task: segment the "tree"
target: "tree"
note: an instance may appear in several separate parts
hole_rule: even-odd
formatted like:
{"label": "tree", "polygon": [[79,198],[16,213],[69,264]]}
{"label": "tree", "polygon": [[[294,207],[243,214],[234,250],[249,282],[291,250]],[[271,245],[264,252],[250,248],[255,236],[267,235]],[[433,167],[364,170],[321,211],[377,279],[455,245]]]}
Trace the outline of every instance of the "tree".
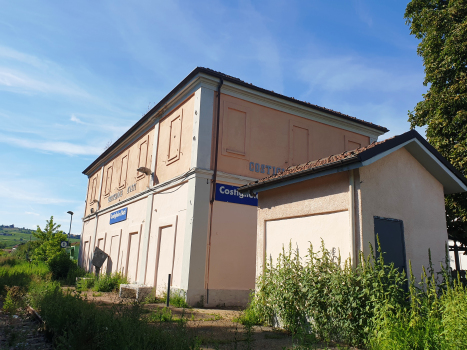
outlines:
{"label": "tree", "polygon": [[[417,52],[423,59],[426,74],[424,84],[430,88],[423,96],[423,100],[416,105],[415,110],[409,113],[409,120],[412,129],[416,126],[427,126],[426,136],[428,141],[465,176],[467,172],[467,0],[412,0],[407,6],[404,16],[412,34],[421,41],[418,46]],[[459,241],[467,246],[467,193],[446,195],[446,215],[449,238]]]}
{"label": "tree", "polygon": [[47,262],[55,257],[61,253],[62,249],[60,246],[61,241],[67,241],[67,236],[59,229],[62,225],[55,224],[53,220],[53,216],[51,216],[50,220],[46,220],[46,225],[43,231],[38,225],[36,230],[32,235],[38,239],[34,243],[34,248],[31,255],[33,261],[42,261]]}

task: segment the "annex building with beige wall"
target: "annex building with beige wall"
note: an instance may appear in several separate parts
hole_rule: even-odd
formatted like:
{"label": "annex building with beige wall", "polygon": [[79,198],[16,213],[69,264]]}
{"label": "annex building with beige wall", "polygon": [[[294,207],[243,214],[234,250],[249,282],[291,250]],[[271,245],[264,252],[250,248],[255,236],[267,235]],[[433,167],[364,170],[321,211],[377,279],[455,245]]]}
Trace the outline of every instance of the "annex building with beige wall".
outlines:
{"label": "annex building with beige wall", "polygon": [[[206,305],[246,305],[250,290],[255,288],[257,240],[257,198],[237,192],[238,188],[258,179],[281,172],[289,167],[372,144],[381,135],[386,132],[386,128],[263,89],[238,79],[206,68],[196,68],[165,97],[91,164],[83,172],[89,179],[81,240],[80,265],[92,271],[91,261],[96,247],[109,254],[101,273],[121,272],[133,283],[154,287],[159,294],[167,288],[167,276],[171,274],[171,288],[185,292],[188,303],[193,305],[201,301]],[[331,205],[337,208],[345,204],[341,198]]]}
{"label": "annex building with beige wall", "polygon": [[438,268],[445,263],[447,236],[444,195],[467,191],[467,179],[450,164],[416,131],[412,130],[396,137],[299,165],[289,167],[282,172],[253,182],[240,188],[241,193],[257,192],[258,196],[257,247],[256,273],[258,277],[263,272],[266,263],[275,263],[283,249],[288,250],[290,244],[303,257],[307,254],[311,243],[315,252],[320,250],[322,239],[327,249],[337,260],[339,253],[343,261],[350,257],[354,266],[360,252],[367,256],[370,252],[370,244],[376,248],[376,235],[378,235],[385,261],[407,271],[410,259],[415,277],[421,276],[423,266],[428,267],[430,248],[433,265]]}

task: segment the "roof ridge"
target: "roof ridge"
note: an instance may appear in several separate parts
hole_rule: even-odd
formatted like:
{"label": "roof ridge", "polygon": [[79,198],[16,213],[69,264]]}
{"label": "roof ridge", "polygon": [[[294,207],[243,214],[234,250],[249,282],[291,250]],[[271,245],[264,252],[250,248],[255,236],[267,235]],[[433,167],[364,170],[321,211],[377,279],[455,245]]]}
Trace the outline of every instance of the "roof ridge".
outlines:
{"label": "roof ridge", "polygon": [[214,69],[199,66],[198,69],[204,70],[236,81],[255,88],[260,89],[268,93],[272,93],[281,97],[284,98],[293,100],[293,102],[300,103],[307,105],[313,108],[318,109],[341,116],[352,119],[359,122],[362,122],[382,130],[389,131],[388,129],[380,125],[360,119],[344,113],[328,108],[311,103],[307,101],[302,100],[289,96],[275,92],[276,91],[266,89],[258,86],[252,83],[249,83],[241,79],[224,73],[219,71],[213,70]]}

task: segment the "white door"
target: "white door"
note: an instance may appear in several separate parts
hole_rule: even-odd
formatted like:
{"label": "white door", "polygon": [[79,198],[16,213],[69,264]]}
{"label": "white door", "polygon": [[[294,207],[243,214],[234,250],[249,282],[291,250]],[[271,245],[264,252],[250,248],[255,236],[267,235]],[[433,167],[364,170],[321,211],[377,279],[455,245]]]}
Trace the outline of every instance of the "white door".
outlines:
{"label": "white door", "polygon": [[119,242],[120,237],[119,235],[115,235],[111,237],[110,248],[110,253],[108,258],[107,269],[107,273],[114,273],[118,271],[118,262]]}
{"label": "white door", "polygon": [[83,258],[82,265],[85,270],[87,269],[88,265],[88,256],[87,256],[89,249],[89,241],[85,241],[84,245],[83,254]]}
{"label": "white door", "polygon": [[137,281],[137,273],[139,253],[139,232],[134,232],[129,234],[129,242],[127,263],[126,270],[127,271],[126,275],[130,283],[133,283]]}
{"label": "white door", "polygon": [[175,230],[174,226],[168,226],[160,228],[159,239],[159,246],[156,283],[157,293],[160,294],[167,290],[168,275],[173,273],[173,263],[175,244]]}

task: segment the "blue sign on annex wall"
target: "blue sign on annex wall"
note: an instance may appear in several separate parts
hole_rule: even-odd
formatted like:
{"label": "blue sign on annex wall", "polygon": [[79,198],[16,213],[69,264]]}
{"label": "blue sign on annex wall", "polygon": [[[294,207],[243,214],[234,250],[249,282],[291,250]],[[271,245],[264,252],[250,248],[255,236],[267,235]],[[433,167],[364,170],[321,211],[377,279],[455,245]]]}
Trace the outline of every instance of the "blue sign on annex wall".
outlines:
{"label": "blue sign on annex wall", "polygon": [[258,205],[258,199],[248,194],[242,194],[237,191],[238,187],[224,184],[216,183],[216,190],[215,199],[218,201],[222,201],[227,202],[247,205],[256,206]]}
{"label": "blue sign on annex wall", "polygon": [[127,219],[127,208],[124,208],[111,213],[110,214],[110,224],[112,224],[123,221]]}

